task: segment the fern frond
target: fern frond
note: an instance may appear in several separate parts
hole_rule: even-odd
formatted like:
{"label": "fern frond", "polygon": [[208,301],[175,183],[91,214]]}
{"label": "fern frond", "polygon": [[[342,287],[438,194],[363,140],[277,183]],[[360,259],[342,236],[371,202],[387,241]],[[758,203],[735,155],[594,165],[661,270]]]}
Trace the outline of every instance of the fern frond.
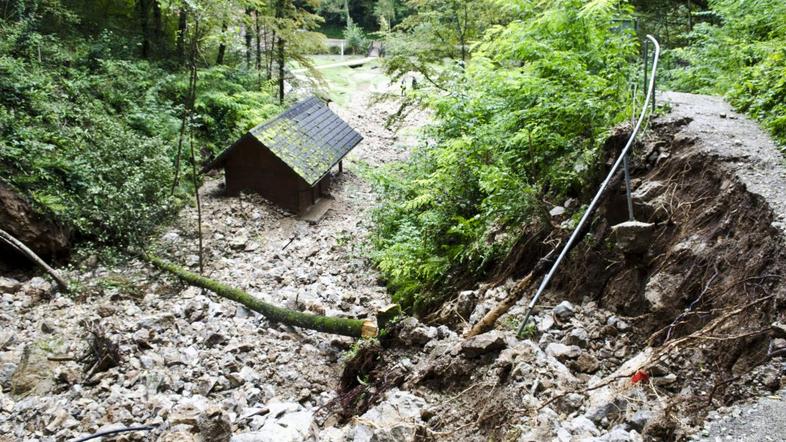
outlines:
{"label": "fern frond", "polygon": [[621,0],[591,0],[583,6],[579,14],[582,17],[595,17],[603,15],[607,15],[617,7]]}

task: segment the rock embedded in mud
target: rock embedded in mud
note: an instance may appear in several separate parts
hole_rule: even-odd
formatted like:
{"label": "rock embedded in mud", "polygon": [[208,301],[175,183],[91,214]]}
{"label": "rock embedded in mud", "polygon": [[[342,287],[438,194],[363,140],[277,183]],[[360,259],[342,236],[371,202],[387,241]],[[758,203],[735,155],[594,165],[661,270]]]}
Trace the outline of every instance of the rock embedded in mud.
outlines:
{"label": "rock embedded in mud", "polygon": [[611,235],[610,236],[616,248],[626,254],[638,254],[647,252],[652,244],[652,238],[655,231],[655,224],[636,221],[626,221],[612,227]]}
{"label": "rock embedded in mud", "polygon": [[555,318],[561,322],[565,322],[575,315],[575,307],[568,301],[563,301],[552,309],[552,314]]}
{"label": "rock embedded in mud", "polygon": [[0,277],[0,293],[15,293],[22,285],[22,283],[13,278],[5,277]]}
{"label": "rock embedded in mud", "polygon": [[573,329],[565,338],[565,343],[568,345],[573,345],[577,346],[581,348],[586,348],[589,338],[587,331],[584,328],[578,327]]}
{"label": "rock embedded in mud", "polygon": [[436,339],[438,335],[437,328],[426,326],[413,317],[408,317],[401,321],[399,331],[398,338],[407,345],[423,345],[434,339]]}
{"label": "rock embedded in mud", "polygon": [[483,334],[477,335],[466,340],[461,344],[461,353],[468,358],[473,358],[481,356],[485,354],[500,350],[506,347],[506,343],[503,334],[497,331],[493,331]]}
{"label": "rock embedded in mud", "polygon": [[558,360],[562,362],[568,360],[577,358],[582,354],[581,349],[577,346],[571,346],[560,343],[555,342],[547,345],[545,351],[546,354],[552,356]]}
{"label": "rock embedded in mud", "polygon": [[228,417],[221,408],[214,406],[210,406],[200,414],[198,421],[198,426],[201,437],[203,441],[218,442],[229,442],[232,434],[231,425]]}

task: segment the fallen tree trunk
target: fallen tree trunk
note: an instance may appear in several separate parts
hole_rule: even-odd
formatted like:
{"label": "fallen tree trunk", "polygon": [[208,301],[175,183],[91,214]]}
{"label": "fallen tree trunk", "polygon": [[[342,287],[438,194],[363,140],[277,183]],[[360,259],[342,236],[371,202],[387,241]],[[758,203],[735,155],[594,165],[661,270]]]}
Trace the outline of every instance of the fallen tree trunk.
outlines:
{"label": "fallen tree trunk", "polygon": [[60,289],[64,292],[68,292],[68,287],[66,283],[53,268],[47,264],[34,252],[23,243],[7,232],[1,229],[0,230],[0,239],[4,240],[8,244],[15,249],[26,256],[49,274],[56,282]]}
{"label": "fallen tree trunk", "polygon": [[173,274],[188,284],[209,290],[222,297],[239,303],[252,310],[261,314],[271,321],[327,333],[353,337],[375,337],[379,330],[374,322],[354,319],[329,317],[282,308],[260,300],[242,290],[228,286],[216,281],[188,271],[176,265],[163,260],[153,255],[143,255],[144,259],[156,267]]}

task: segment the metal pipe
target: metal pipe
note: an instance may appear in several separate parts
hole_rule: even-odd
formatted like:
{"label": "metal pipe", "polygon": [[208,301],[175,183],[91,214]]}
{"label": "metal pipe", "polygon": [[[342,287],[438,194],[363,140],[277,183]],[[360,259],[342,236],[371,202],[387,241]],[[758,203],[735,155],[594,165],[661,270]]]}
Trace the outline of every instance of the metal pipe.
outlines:
{"label": "metal pipe", "polygon": [[621,164],[628,154],[640,129],[649,107],[651,98],[654,96],[655,80],[655,73],[657,68],[660,52],[660,46],[656,39],[651,35],[647,35],[646,38],[653,43],[655,49],[653,60],[649,85],[645,101],[640,114],[633,131],[622,151],[604,180],[595,196],[582,216],[577,226],[565,244],[560,254],[543,280],[528,306],[528,310],[524,319],[521,323],[517,332],[519,338],[528,321],[534,307],[564,258],[572,247],[577,238],[579,233],[590,217],[600,201],[601,197]]}
{"label": "metal pipe", "polygon": [[625,155],[623,163],[624,175],[626,187],[626,194],[628,213],[630,222],[635,220],[634,215],[632,197],[630,177],[629,166],[629,162],[628,155]]}

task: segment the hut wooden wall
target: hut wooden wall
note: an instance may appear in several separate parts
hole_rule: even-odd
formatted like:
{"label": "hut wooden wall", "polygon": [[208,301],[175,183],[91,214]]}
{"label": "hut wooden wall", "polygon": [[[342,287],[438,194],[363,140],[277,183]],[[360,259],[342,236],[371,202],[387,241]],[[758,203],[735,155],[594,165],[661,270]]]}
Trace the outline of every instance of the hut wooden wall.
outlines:
{"label": "hut wooden wall", "polygon": [[295,213],[306,207],[299,205],[298,196],[299,190],[309,188],[308,184],[279,159],[257,141],[249,137],[240,142],[225,163],[226,183],[226,191],[228,195],[237,195],[242,191],[256,191],[272,202]]}

